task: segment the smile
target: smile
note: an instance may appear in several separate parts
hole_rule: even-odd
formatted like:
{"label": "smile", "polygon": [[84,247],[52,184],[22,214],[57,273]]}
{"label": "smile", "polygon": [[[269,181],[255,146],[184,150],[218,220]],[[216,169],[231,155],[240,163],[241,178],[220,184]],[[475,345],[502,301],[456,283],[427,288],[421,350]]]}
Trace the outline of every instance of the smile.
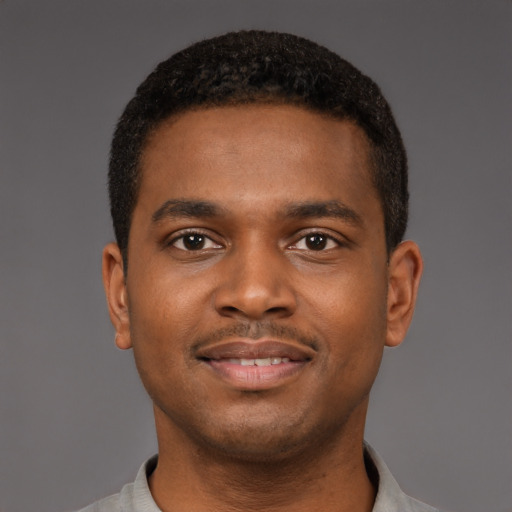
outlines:
{"label": "smile", "polygon": [[202,361],[212,370],[214,374],[231,387],[239,390],[254,391],[266,390],[282,386],[298,375],[313,358],[316,352],[313,348],[275,341],[243,341],[221,343],[200,349],[197,357]]}
{"label": "smile", "polygon": [[283,357],[267,357],[269,358],[247,359],[237,359],[233,358],[228,361],[233,364],[237,364],[243,366],[261,366],[259,367],[267,366],[276,365],[290,362],[290,359],[286,357],[282,358]]}

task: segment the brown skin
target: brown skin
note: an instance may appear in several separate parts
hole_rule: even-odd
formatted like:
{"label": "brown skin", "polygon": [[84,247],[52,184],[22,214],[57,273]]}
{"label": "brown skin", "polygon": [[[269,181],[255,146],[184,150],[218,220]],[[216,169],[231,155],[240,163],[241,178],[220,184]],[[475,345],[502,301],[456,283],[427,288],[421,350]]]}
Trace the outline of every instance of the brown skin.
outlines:
{"label": "brown skin", "polygon": [[[384,346],[396,346],[403,340],[411,319],[422,268],[420,251],[412,241],[403,242],[389,255],[386,250],[383,215],[380,200],[370,178],[367,140],[362,130],[350,122],[336,120],[293,106],[254,105],[190,111],[160,126],[148,142],[142,163],[143,179],[131,227],[126,280],[117,244],[108,244],[103,254],[103,276],[118,347],[125,349],[133,347],[138,370],[154,405],[160,462],[150,480],[152,495],[162,510],[213,511],[370,511],[376,494],[364,469],[362,443],[368,396],[379,367]],[[275,380],[267,387],[246,389],[224,378],[200,357],[206,349],[240,339],[247,343],[271,339],[298,350],[305,356],[298,371]],[[210,202],[220,211],[214,212],[197,209],[154,219],[154,214],[169,200]],[[344,206],[333,214],[331,209],[300,209],[305,202],[333,205]],[[183,234],[192,235],[197,248],[184,244]],[[320,233],[313,245],[306,236]]]}

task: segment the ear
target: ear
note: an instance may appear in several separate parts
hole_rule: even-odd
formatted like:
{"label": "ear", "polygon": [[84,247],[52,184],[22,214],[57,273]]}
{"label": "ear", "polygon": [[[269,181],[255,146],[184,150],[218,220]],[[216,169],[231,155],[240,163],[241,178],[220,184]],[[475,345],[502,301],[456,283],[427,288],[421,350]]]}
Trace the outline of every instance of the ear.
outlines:
{"label": "ear", "polygon": [[388,268],[387,322],[386,345],[392,347],[397,346],[403,341],[413,316],[419,284],[423,268],[423,263],[419,247],[413,241],[404,241],[396,247],[390,257]]}
{"label": "ear", "polygon": [[127,349],[131,348],[129,313],[127,299],[127,294],[122,255],[118,245],[114,243],[110,243],[104,248],[102,258],[102,270],[103,280],[109,311],[111,321],[116,331],[115,343],[119,349]]}

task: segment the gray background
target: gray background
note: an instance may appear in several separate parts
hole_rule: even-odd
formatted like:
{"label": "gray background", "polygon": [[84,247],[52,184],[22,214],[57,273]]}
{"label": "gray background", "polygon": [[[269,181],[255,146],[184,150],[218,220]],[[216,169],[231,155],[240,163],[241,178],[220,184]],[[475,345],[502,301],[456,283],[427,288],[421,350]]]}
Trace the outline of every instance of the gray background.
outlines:
{"label": "gray background", "polygon": [[0,401],[0,511],[10,512],[71,510],[114,491],[133,477],[141,462],[156,450],[151,408],[135,372],[131,354],[115,350],[100,280],[100,251],[111,236],[105,189],[108,146],[114,123],[135,88],[158,61],[197,39],[239,28],[279,29],[309,37],[336,50],[378,81],[393,106],[410,155],[412,210],[409,235],[421,244],[426,264],[418,308],[409,336],[401,348],[388,351],[372,399],[366,438],[379,450],[406,492],[451,511],[484,512],[512,510],[512,383],[511,372],[512,294],[511,233],[512,5],[510,1],[431,0],[275,1],[222,0],[198,1],[5,0],[0,3],[0,244]]}

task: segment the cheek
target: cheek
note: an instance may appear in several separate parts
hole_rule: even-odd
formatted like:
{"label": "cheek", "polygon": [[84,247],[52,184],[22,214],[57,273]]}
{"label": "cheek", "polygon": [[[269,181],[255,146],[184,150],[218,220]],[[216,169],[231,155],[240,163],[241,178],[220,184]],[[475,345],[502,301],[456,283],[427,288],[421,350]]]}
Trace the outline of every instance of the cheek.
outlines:
{"label": "cheek", "polygon": [[143,379],[155,380],[162,376],[170,377],[176,373],[183,364],[186,352],[185,341],[195,334],[198,323],[196,313],[202,309],[192,298],[194,289],[190,286],[182,285],[175,280],[171,281],[165,277],[153,278],[151,272],[137,274],[144,276],[131,282],[128,289],[130,299],[129,303],[130,315],[130,333],[134,351],[135,361]]}
{"label": "cheek", "polygon": [[187,340],[194,336],[197,324],[196,319],[191,315],[183,301],[175,301],[156,293],[146,300],[134,305],[131,314],[131,332],[134,360],[143,385],[154,403],[160,409],[166,411],[170,410],[169,404],[177,404],[177,408],[185,408],[190,384],[187,377],[190,373],[191,362],[188,353]]}
{"label": "cheek", "polygon": [[173,338],[183,330],[188,330],[196,324],[197,318],[204,309],[208,300],[207,283],[203,280],[192,277],[185,277],[176,271],[165,270],[165,265],[161,265],[157,268],[149,267],[144,271],[137,272],[138,278],[129,283],[128,290],[130,301],[130,319],[132,330],[137,336],[149,334]]}
{"label": "cheek", "polygon": [[373,381],[378,370],[386,338],[386,302],[387,290],[386,279],[381,272],[363,279],[355,274],[331,279],[329,287],[317,288],[323,290],[310,298],[308,305],[316,312],[312,315],[316,324],[315,328],[325,340],[330,361],[329,365],[340,379],[362,384],[369,378]]}
{"label": "cheek", "polygon": [[304,282],[301,287],[304,291],[310,289],[310,293],[303,295],[306,307],[315,313],[313,314],[332,335],[339,334],[359,334],[365,339],[364,333],[370,334],[385,330],[386,318],[387,286],[386,270],[380,266],[373,268],[367,264],[363,264],[360,271],[338,271],[317,279],[314,287],[309,283]]}

